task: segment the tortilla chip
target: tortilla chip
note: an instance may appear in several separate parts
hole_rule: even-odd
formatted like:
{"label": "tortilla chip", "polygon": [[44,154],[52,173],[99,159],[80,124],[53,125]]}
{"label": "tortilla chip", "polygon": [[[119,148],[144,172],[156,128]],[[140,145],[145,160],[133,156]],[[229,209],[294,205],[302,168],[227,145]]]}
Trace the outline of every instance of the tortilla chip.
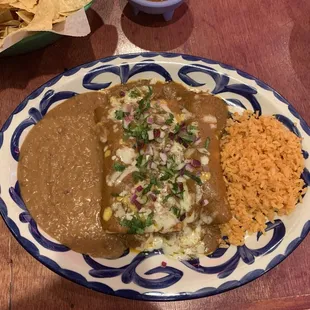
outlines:
{"label": "tortilla chip", "polygon": [[4,37],[6,37],[10,34],[18,30],[20,28],[16,27],[8,26],[5,28],[4,35]]}
{"label": "tortilla chip", "polygon": [[12,7],[8,4],[1,4],[0,2],[0,10],[10,9]]}
{"label": "tortilla chip", "polygon": [[89,0],[59,0],[60,6],[59,12],[62,13],[71,12],[76,11],[82,8],[91,1]]}
{"label": "tortilla chip", "polygon": [[14,8],[23,10],[28,12],[35,13],[36,11],[37,6],[35,6],[32,8],[31,9],[26,7],[22,2],[18,1],[13,3],[9,4],[12,5],[10,6]]}
{"label": "tortilla chip", "polygon": [[21,22],[17,20],[11,20],[1,23],[0,24],[0,28],[5,28],[6,26],[19,27],[19,26]]}
{"label": "tortilla chip", "polygon": [[0,47],[1,47],[5,38],[12,33],[20,29],[30,31],[49,31],[53,29],[53,24],[64,22],[69,15],[84,7],[91,0],[0,0]]}
{"label": "tortilla chip", "polygon": [[19,0],[21,4],[23,4],[27,9],[28,12],[29,10],[34,8],[37,5],[38,1],[36,0]]}
{"label": "tortilla chip", "polygon": [[36,8],[36,12],[33,19],[29,24],[27,28],[27,30],[34,31],[45,31],[52,30],[52,22],[54,18],[56,12],[55,11],[55,3],[57,3],[57,1],[45,0],[40,0]]}
{"label": "tortilla chip", "polygon": [[12,14],[10,10],[0,10],[0,23],[6,22],[12,20],[13,18]]}
{"label": "tortilla chip", "polygon": [[27,25],[33,20],[34,16],[34,14],[26,11],[17,11],[16,13],[22,21],[24,21]]}
{"label": "tortilla chip", "polygon": [[52,23],[54,24],[62,22],[66,20],[66,16],[59,16],[59,17],[53,20]]}

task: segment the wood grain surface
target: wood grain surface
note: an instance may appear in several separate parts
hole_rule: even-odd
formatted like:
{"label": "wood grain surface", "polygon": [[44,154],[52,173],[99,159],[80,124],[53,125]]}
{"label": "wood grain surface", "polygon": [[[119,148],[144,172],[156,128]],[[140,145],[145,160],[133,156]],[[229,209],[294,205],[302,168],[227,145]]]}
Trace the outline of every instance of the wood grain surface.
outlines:
{"label": "wood grain surface", "polygon": [[[168,23],[163,22],[162,18],[141,14],[137,17],[133,16],[126,0],[94,0],[94,6],[87,12],[93,33],[84,38],[64,38],[49,47],[33,53],[12,58],[0,59],[0,127],[19,103],[36,88],[58,74],[79,64],[114,54],[144,51],[142,50],[180,52],[214,59],[234,66],[258,77],[276,89],[290,101],[304,118],[310,124],[310,48],[310,0],[188,0],[176,12],[173,20]],[[193,301],[162,303],[148,303],[126,300],[97,293],[63,279],[47,269],[33,258],[17,243],[1,220],[0,225],[0,310],[57,309],[148,309],[153,310],[172,309],[277,309],[281,310],[294,309],[299,310],[310,309],[310,237],[308,236],[295,252],[281,264],[260,278],[247,285],[220,295]]]}

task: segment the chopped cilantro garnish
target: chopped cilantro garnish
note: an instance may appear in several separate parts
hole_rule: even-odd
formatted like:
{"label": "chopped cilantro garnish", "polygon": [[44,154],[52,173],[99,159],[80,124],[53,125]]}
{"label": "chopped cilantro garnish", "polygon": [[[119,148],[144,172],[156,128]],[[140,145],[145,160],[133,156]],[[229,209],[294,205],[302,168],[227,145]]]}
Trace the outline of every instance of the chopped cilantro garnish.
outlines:
{"label": "chopped cilantro garnish", "polygon": [[206,141],[205,142],[205,148],[208,149],[210,142],[210,137],[207,137]]}
{"label": "chopped cilantro garnish", "polygon": [[200,178],[186,170],[184,171],[184,175],[185,175],[189,177],[193,180],[199,185],[202,185],[202,182]]}
{"label": "chopped cilantro garnish", "polygon": [[153,213],[152,213],[148,215],[146,219],[141,218],[139,215],[134,215],[132,219],[130,220],[124,219],[119,223],[123,226],[128,228],[128,233],[131,234],[143,234],[146,228],[152,225],[153,223]]}
{"label": "chopped cilantro garnish", "polygon": [[181,135],[180,133],[180,138],[184,141],[190,143],[194,142],[195,140],[195,136],[189,134],[183,133]]}
{"label": "chopped cilantro garnish", "polygon": [[169,117],[166,121],[165,123],[168,125],[172,124],[174,119],[174,115],[171,113],[169,113]]}
{"label": "chopped cilantro garnish", "polygon": [[154,191],[153,189],[153,193],[156,195],[159,195],[160,193],[160,191],[156,189]]}
{"label": "chopped cilantro garnish", "polygon": [[174,215],[178,218],[180,217],[181,210],[180,209],[176,207],[173,207],[170,209]]}
{"label": "chopped cilantro garnish", "polygon": [[142,181],[145,179],[145,174],[141,172],[137,171],[134,171],[132,174],[133,179],[135,183],[139,183],[137,182]]}
{"label": "chopped cilantro garnish", "polygon": [[187,132],[191,135],[192,135],[196,132],[198,128],[197,127],[193,125],[189,125],[188,127],[187,125]]}
{"label": "chopped cilantro garnish", "polygon": [[148,227],[152,225],[153,223],[153,218],[154,214],[152,213],[150,214],[149,214],[145,222],[146,227]]}
{"label": "chopped cilantro garnish", "polygon": [[148,92],[143,99],[141,99],[138,103],[138,109],[136,111],[135,118],[138,120],[142,114],[150,108],[150,100],[153,93],[152,89],[149,85],[148,88]]}
{"label": "chopped cilantro garnish", "polygon": [[144,123],[145,124],[141,123],[143,124],[138,124],[137,126],[132,129],[126,132],[131,136],[134,137],[139,141],[143,141],[145,143],[149,142],[148,141],[148,133],[149,127],[148,125]]}
{"label": "chopped cilantro garnish", "polygon": [[144,112],[146,112],[150,107],[150,100],[153,92],[151,87],[147,88],[149,89],[148,93],[138,102],[138,108],[136,108],[134,117],[134,121],[133,121],[129,124],[128,128],[124,128],[124,137],[128,137],[126,138],[132,137],[136,138],[138,144],[139,143],[148,143],[149,141],[148,136],[148,132],[150,129],[150,127],[146,120],[146,117],[142,117]]}
{"label": "chopped cilantro garnish", "polygon": [[166,196],[165,197],[163,200],[164,203],[168,201],[169,198],[173,197],[173,194],[169,194]]}
{"label": "chopped cilantro garnish", "polygon": [[172,169],[164,168],[163,167],[163,172],[164,172],[162,176],[160,178],[161,181],[165,181],[169,179],[175,175],[175,173]]}
{"label": "chopped cilantro garnish", "polygon": [[156,186],[159,186],[159,183],[157,179],[153,176],[152,176],[150,180],[150,183]]}
{"label": "chopped cilantro garnish", "polygon": [[129,97],[132,98],[136,98],[140,96],[141,96],[141,94],[139,90],[138,89],[134,89],[129,92]]}
{"label": "chopped cilantro garnish", "polygon": [[142,192],[142,195],[144,195],[148,193],[150,190],[151,192],[151,189],[153,185],[151,182],[150,184],[146,185],[148,186],[144,188]]}
{"label": "chopped cilantro garnish", "polygon": [[117,120],[121,120],[125,118],[124,117],[126,116],[126,113],[124,111],[120,110],[116,110],[115,113],[115,117]]}
{"label": "chopped cilantro garnish", "polygon": [[154,185],[158,185],[158,182],[156,178],[155,177],[151,177],[150,182],[143,190],[142,193],[144,195],[151,191],[151,190],[153,186]]}
{"label": "chopped cilantro garnish", "polygon": [[170,182],[172,185],[172,194],[177,197],[181,199],[185,198],[184,197],[184,192],[183,188],[180,188],[177,182],[174,183]]}
{"label": "chopped cilantro garnish", "polygon": [[137,157],[136,162],[136,167],[139,167],[137,168],[141,167],[143,159],[143,155],[141,154]]}
{"label": "chopped cilantro garnish", "polygon": [[119,163],[114,163],[113,166],[114,170],[120,172],[124,171],[126,167],[123,165]]}
{"label": "chopped cilantro garnish", "polygon": [[176,124],[174,128],[174,133],[178,133],[180,130],[180,126],[181,128],[180,124]]}
{"label": "chopped cilantro garnish", "polygon": [[179,190],[178,184],[177,183],[173,183],[172,186],[172,191],[175,193],[177,193]]}

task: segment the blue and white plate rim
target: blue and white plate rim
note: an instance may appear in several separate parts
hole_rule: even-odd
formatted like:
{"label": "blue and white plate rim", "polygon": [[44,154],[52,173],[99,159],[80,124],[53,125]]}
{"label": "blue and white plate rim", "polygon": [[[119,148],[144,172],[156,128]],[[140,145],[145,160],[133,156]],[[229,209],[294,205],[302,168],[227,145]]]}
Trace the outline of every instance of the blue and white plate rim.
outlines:
{"label": "blue and white plate rim", "polygon": [[[244,285],[258,278],[275,267],[291,254],[295,250],[310,231],[310,222],[305,223],[301,236],[295,239],[293,246],[289,248],[285,254],[278,255],[276,260],[270,263],[266,269],[256,269],[251,272],[238,281],[229,281],[216,288],[204,288],[195,292],[182,292],[175,294],[153,294],[150,290],[151,295],[131,290],[113,290],[107,285],[96,282],[89,282],[79,274],[62,268],[52,260],[46,257],[26,246],[22,239],[26,239],[13,232],[15,223],[9,218],[7,218],[1,213],[2,218],[17,241],[21,244],[24,249],[45,266],[57,274],[71,281],[91,289],[111,295],[132,299],[148,301],[173,301],[202,298],[222,293]],[[243,71],[229,65],[220,62],[205,58],[186,54],[174,53],[165,53],[144,52],[140,53],[130,53],[111,56],[77,66],[58,75],[45,83],[35,90],[18,105],[11,114],[0,130],[0,147],[4,133],[11,123],[13,116],[25,108],[29,100],[33,99],[40,95],[46,87],[49,87],[55,84],[64,76],[72,76],[81,69],[91,67],[101,62],[106,63],[115,59],[119,58],[123,60],[133,60],[137,57],[154,60],[159,56],[166,58],[164,62],[169,63],[169,59],[180,57],[185,60],[193,62],[202,61],[207,64],[217,65],[230,71],[234,71],[244,79],[255,81],[258,86],[266,90],[271,91],[276,98],[286,105],[290,106],[293,112],[291,112],[295,117],[299,119],[303,129],[310,135],[310,128],[304,119],[299,115],[285,98],[270,86],[253,76]]]}

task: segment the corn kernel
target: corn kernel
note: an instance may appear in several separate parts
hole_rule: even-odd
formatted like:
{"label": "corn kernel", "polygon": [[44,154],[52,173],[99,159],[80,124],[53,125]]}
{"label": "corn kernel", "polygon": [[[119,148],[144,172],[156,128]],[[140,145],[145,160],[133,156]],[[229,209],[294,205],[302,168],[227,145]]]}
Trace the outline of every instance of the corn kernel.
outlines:
{"label": "corn kernel", "polygon": [[104,155],[106,158],[110,156],[111,154],[111,150],[106,150],[108,151],[105,151]]}
{"label": "corn kernel", "polygon": [[134,212],[138,211],[137,210],[136,206],[130,203],[128,205],[130,209]]}
{"label": "corn kernel", "polygon": [[120,202],[125,198],[123,197],[118,197],[115,199],[119,202]]}
{"label": "corn kernel", "polygon": [[177,114],[176,117],[176,121],[179,123],[183,122],[185,119],[185,115],[183,114]]}
{"label": "corn kernel", "polygon": [[123,139],[120,139],[119,142],[120,145],[124,144],[124,143]]}
{"label": "corn kernel", "polygon": [[208,179],[209,181],[211,177],[211,173],[209,172],[202,172],[201,175],[201,180],[204,182],[208,181]]}
{"label": "corn kernel", "polygon": [[109,208],[105,208],[103,215],[103,217],[104,221],[109,221],[112,216],[112,211],[111,207],[107,207]]}

